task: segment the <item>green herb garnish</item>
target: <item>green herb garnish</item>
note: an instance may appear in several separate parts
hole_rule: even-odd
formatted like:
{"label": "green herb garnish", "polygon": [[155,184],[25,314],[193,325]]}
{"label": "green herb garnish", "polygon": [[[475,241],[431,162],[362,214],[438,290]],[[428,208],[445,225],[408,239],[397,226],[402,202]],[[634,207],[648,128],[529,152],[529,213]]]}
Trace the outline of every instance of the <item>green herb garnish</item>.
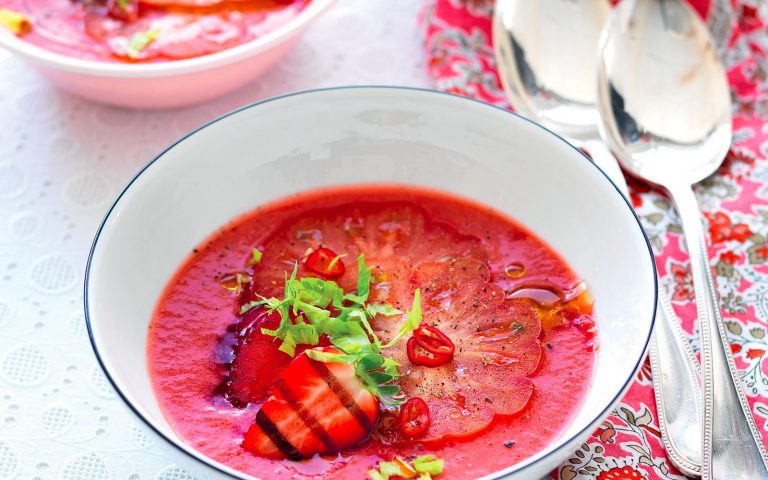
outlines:
{"label": "green herb garnish", "polygon": [[414,293],[413,305],[411,310],[407,313],[405,322],[401,326],[395,337],[382,348],[387,348],[393,345],[401,338],[411,333],[422,321],[422,315],[420,303],[420,290],[416,289]]}
{"label": "green herb garnish", "polygon": [[394,405],[401,403],[398,393],[400,389],[396,382],[400,375],[398,370],[399,364],[393,359],[382,355],[381,350],[395,344],[398,339],[411,332],[422,319],[419,289],[414,294],[414,303],[396,337],[386,345],[382,344],[370,324],[370,320],[378,315],[391,316],[403,313],[386,304],[366,304],[370,292],[371,269],[365,265],[364,258],[362,254],[357,258],[358,272],[357,292],[347,294],[335,281],[316,278],[296,278],[298,265],[286,279],[283,298],[263,298],[259,301],[253,301],[241,308],[241,314],[253,308],[264,305],[270,312],[277,311],[281,317],[279,326],[274,330],[262,328],[261,333],[281,339],[280,351],[293,356],[298,345],[317,345],[320,335],[326,335],[330,341],[341,353],[307,350],[307,356],[318,361],[354,364],[358,376],[370,391],[376,395],[382,403]]}
{"label": "green herb garnish", "polygon": [[434,455],[429,454],[418,457],[414,459],[413,464],[415,470],[420,473],[427,473],[431,475],[438,475],[442,473],[444,468],[444,460],[438,458]]}
{"label": "green herb garnish", "polygon": [[365,308],[369,316],[372,318],[379,314],[385,316],[392,316],[404,313],[399,310],[392,307],[391,305],[385,304],[375,303],[377,304],[368,304]]}
{"label": "green herb garnish", "polygon": [[126,51],[127,56],[132,59],[138,59],[142,51],[150,44],[156,40],[160,32],[160,29],[156,28],[143,32],[138,32],[133,35],[130,40],[129,45]]}
{"label": "green herb garnish", "polygon": [[389,480],[390,477],[400,477],[408,479],[414,478],[418,476],[418,480],[431,480],[433,476],[441,474],[444,468],[444,460],[438,458],[434,455],[424,455],[414,459],[412,465],[402,458],[397,456],[392,462],[379,462],[378,469],[369,470],[368,475],[371,480]]}
{"label": "green herb garnish", "polygon": [[340,259],[347,256],[346,252],[345,254],[336,255],[329,263],[327,267],[326,267],[328,271],[332,270],[333,268]]}
{"label": "green herb garnish", "polygon": [[248,267],[255,265],[261,262],[263,256],[263,252],[256,248],[252,248],[252,256],[249,260],[247,264]]}

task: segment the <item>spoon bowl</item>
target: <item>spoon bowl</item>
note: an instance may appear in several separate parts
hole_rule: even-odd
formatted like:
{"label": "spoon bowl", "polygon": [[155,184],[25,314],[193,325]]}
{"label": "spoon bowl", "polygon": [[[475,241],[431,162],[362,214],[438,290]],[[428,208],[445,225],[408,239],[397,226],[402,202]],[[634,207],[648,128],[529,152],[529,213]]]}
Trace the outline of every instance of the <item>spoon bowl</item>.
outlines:
{"label": "spoon bowl", "polygon": [[600,97],[598,103],[601,115],[606,118],[604,136],[625,170],[650,182],[661,184],[672,175],[691,184],[705,179],[717,170],[729,149],[731,140],[731,111],[729,91],[725,74],[705,24],[700,21],[692,21],[692,15],[697,15],[685,3],[676,1],[629,1],[625,7],[617,8],[610,31],[603,40],[601,66],[598,77]]}
{"label": "spoon bowl", "polygon": [[562,134],[575,139],[597,138],[599,117],[596,108],[595,74],[596,64],[595,49],[605,20],[610,12],[610,3],[606,0],[575,2],[567,0],[498,0],[494,23],[494,40],[503,88],[517,111]]}
{"label": "spoon bowl", "polygon": [[594,163],[604,171],[626,196],[626,183],[617,162],[599,139],[597,102],[595,84],[596,59],[595,52],[602,27],[611,9],[609,0],[588,0],[576,2],[572,0],[496,0],[493,24],[493,38],[494,50],[502,85],[511,104],[515,110],[556,132],[578,147],[588,152]]}

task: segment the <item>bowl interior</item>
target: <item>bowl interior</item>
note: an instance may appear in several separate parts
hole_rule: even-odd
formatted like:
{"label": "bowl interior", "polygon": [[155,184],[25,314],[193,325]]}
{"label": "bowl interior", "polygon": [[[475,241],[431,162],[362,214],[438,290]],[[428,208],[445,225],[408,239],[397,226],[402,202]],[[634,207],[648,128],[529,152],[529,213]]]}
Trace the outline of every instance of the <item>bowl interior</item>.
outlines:
{"label": "bowl interior", "polygon": [[307,189],[330,185],[378,182],[406,183],[445,190],[488,204],[518,220],[551,245],[589,285],[595,296],[600,345],[592,389],[574,421],[548,449],[533,458],[544,456],[595,422],[621,393],[642,358],[651,329],[655,302],[655,272],[648,244],[630,207],[604,175],[574,148],[537,125],[486,104],[444,94],[410,89],[366,87],[324,90],[283,97],[243,109],[214,122],[173,145],[134,179],[109,212],[95,242],[86,279],[86,309],[94,346],[107,373],[122,395],[146,421],[177,445],[183,443],[170,428],[156,402],[145,365],[147,327],[156,302],[167,281],[194,246],[232,218],[270,200]]}

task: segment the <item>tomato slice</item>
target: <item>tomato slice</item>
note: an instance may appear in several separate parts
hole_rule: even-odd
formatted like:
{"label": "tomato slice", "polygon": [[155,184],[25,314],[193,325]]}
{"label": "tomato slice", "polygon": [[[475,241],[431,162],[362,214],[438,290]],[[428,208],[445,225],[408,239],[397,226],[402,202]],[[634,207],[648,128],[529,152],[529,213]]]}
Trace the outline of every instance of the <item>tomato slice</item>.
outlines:
{"label": "tomato slice", "polygon": [[404,403],[400,409],[399,422],[400,428],[403,434],[409,437],[414,437],[423,434],[428,429],[430,422],[430,415],[429,408],[422,398],[414,397]]}
{"label": "tomato slice", "polygon": [[344,275],[332,278],[347,291],[355,291],[357,279],[356,256],[365,254],[366,264],[373,269],[370,292],[372,302],[388,303],[401,310],[410,308],[414,287],[413,266],[421,261],[452,256],[468,256],[485,260],[481,243],[477,238],[461,235],[448,225],[428,220],[426,212],[414,203],[400,201],[376,204],[361,202],[342,207],[320,208],[305,213],[293,220],[277,225],[273,231],[261,233],[262,237],[271,239],[263,245],[263,258],[253,271],[255,292],[265,296],[280,295],[286,276],[298,265],[298,277],[320,275],[308,268],[303,259],[322,246],[336,252],[343,252],[348,255],[344,258],[346,269]]}
{"label": "tomato slice", "polygon": [[[462,437],[482,431],[491,424],[495,415],[514,415],[525,408],[533,393],[533,384],[528,377],[536,370],[541,356],[540,323],[534,308],[524,301],[504,301],[489,307],[479,307],[463,314],[449,317],[439,324],[441,328],[456,333],[456,350],[453,361],[431,368],[415,366],[408,369],[400,381],[402,392],[408,396],[419,396],[428,404],[432,419],[429,429],[420,438],[425,441],[435,441],[448,437]],[[395,443],[407,440],[398,430],[383,431],[384,442]],[[406,350],[401,343],[393,347],[395,359],[408,366]]]}
{"label": "tomato slice", "polygon": [[333,251],[324,247],[319,247],[313,251],[306,259],[304,265],[313,272],[326,277],[334,278],[342,276],[345,272],[345,267],[343,262],[340,257]]}
{"label": "tomato slice", "polygon": [[[235,12],[225,12],[206,14],[197,14],[169,11],[139,16],[135,21],[123,22],[97,12],[89,12],[85,20],[85,30],[93,39],[104,42],[113,55],[136,61],[143,61],[157,58],[178,59],[190,58],[213,53],[239,45],[249,38],[248,18]],[[130,49],[135,35],[145,35],[149,32],[155,32],[154,39],[137,52]]]}
{"label": "tomato slice", "polygon": [[[270,239],[264,244],[262,261],[252,269],[254,291],[264,296],[281,295],[286,276],[298,262],[298,276],[319,276],[302,260],[321,247],[348,254],[346,263],[363,253],[372,271],[369,299],[373,302],[389,303],[404,312],[411,307],[415,288],[421,289],[423,315],[427,323],[450,339],[454,349],[452,361],[438,360],[435,365],[416,365],[408,360],[408,342],[418,355],[433,359],[450,350],[433,338],[433,332],[420,336],[422,341],[400,342],[387,351],[403,366],[400,384],[406,397],[420,397],[429,409],[431,422],[418,440],[427,442],[470,435],[486,429],[497,415],[515,415],[525,408],[533,394],[534,387],[529,377],[537,369],[541,356],[541,321],[534,307],[524,300],[507,300],[502,289],[492,281],[487,252],[480,238],[462,234],[450,225],[435,221],[420,207],[410,202],[369,203],[358,202],[348,205],[333,205],[302,213],[301,217],[276,226],[274,231],[258,234]],[[411,439],[400,430],[398,413],[383,413],[382,425],[376,434],[386,443],[402,442]],[[402,316],[379,316],[371,324],[384,343],[392,338],[403,320]],[[344,274],[333,279],[348,292],[356,289],[357,269],[348,263]]]}
{"label": "tomato slice", "polygon": [[[515,415],[525,408],[533,394],[534,386],[528,377],[535,372],[541,357],[541,323],[537,312],[531,304],[522,300],[506,300],[500,288],[490,282],[490,271],[485,263],[471,258],[453,257],[442,260],[417,263],[414,268],[414,286],[421,288],[423,316],[438,330],[447,334],[455,343],[454,360],[435,366],[410,366],[399,381],[405,396],[422,398],[429,407],[431,422],[429,428],[419,437],[420,441],[431,442],[453,437],[472,435],[488,428],[496,415]],[[385,443],[397,443],[410,440],[399,429],[391,427],[397,422],[384,414],[380,436]],[[408,365],[408,346],[401,343],[391,348],[394,358],[404,365]],[[379,321],[374,325],[382,338],[386,338],[388,329]],[[421,348],[414,340],[411,348]],[[421,353],[427,355],[428,351],[422,348]]]}

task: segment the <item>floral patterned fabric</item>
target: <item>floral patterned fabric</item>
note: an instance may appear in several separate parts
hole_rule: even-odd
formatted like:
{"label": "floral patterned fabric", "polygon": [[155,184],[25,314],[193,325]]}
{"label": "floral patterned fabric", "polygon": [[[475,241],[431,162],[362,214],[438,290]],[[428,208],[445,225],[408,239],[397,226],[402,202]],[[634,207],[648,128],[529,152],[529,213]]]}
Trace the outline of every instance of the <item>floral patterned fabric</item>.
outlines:
{"label": "floral patterned fabric", "polygon": [[[708,225],[709,254],[719,288],[720,304],[730,338],[731,348],[757,424],[763,435],[763,443],[768,446],[768,273],[768,53],[768,4],[762,0],[689,0],[707,21],[727,66],[732,93],[734,142],[725,163],[716,175],[697,186],[696,192]],[[570,480],[685,479],[668,461],[661,443],[649,364],[645,363],[628,393],[613,412],[571,458],[551,474],[553,479]],[[431,0],[426,5],[423,18],[428,68],[437,88],[509,107],[496,74],[490,31],[493,0]],[[659,192],[630,180],[631,200],[643,222],[654,249],[661,278],[694,348],[698,352],[696,314],[689,267],[678,218],[668,199]]]}

